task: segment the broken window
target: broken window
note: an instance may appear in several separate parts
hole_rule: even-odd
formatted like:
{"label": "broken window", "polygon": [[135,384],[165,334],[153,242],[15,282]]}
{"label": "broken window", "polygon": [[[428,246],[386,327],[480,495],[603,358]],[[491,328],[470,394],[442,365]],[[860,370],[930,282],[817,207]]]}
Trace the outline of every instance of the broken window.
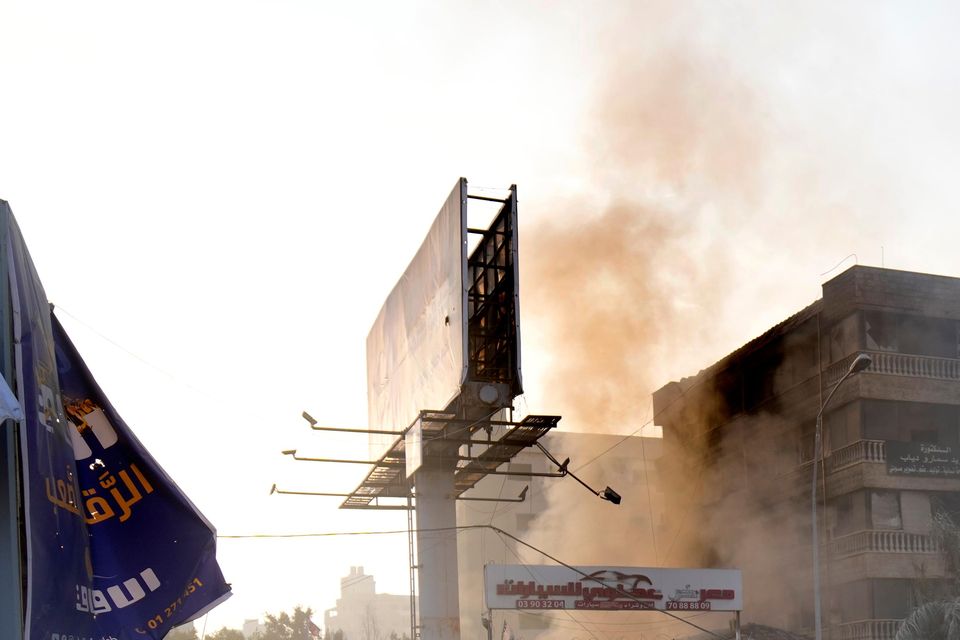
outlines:
{"label": "broken window", "polygon": [[895,352],[899,350],[897,339],[897,329],[896,316],[879,312],[865,312],[866,349],[876,351],[886,351]]}

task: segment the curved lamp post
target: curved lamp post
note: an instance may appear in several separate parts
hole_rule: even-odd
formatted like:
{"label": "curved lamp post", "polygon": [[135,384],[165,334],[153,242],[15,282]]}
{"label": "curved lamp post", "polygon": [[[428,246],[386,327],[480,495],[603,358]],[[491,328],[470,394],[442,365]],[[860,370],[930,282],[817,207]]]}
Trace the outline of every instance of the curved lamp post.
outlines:
{"label": "curved lamp post", "polygon": [[814,592],[815,636],[816,640],[822,640],[819,556],[819,537],[817,517],[817,484],[818,466],[820,462],[822,443],[822,420],[824,411],[836,391],[845,380],[852,375],[864,370],[871,364],[872,360],[868,354],[860,353],[854,358],[845,374],[833,387],[824,402],[821,406],[816,418],[816,425],[813,458],[813,469],[811,487],[812,546]]}

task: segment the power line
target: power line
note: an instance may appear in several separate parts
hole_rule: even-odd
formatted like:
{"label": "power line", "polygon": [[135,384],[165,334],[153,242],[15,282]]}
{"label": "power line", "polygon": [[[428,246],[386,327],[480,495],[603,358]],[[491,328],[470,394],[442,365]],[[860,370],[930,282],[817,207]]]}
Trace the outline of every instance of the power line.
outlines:
{"label": "power line", "polygon": [[[579,575],[586,580],[597,582],[614,590],[617,594],[637,602],[643,602],[640,598],[624,590],[618,586],[613,586],[597,578],[592,576],[539,548],[496,526],[483,524],[450,527],[426,528],[418,531],[434,533],[454,531],[458,532],[462,531],[486,529],[492,530],[502,537],[506,537],[530,549],[561,566]],[[280,538],[350,536],[365,535],[406,534],[407,530],[390,530],[386,531],[334,532],[296,534],[259,534],[237,535],[218,535],[217,538],[230,539],[257,539]],[[650,609],[689,625],[713,637],[728,640],[718,634],[665,610],[657,609]]]}
{"label": "power line", "polygon": [[[532,578],[536,579],[536,577],[519,556],[505,541],[502,536],[500,536],[501,542],[507,550],[509,550],[516,559],[518,563],[526,569],[530,576]],[[575,618],[569,611],[563,610],[564,614],[566,614],[569,619],[574,622],[587,633],[596,640],[596,636],[580,621]]]}

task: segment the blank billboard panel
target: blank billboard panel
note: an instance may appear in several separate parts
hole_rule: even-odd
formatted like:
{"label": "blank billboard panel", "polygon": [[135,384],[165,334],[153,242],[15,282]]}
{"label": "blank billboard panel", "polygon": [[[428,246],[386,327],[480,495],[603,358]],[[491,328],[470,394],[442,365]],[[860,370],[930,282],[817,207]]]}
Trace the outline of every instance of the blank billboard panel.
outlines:
{"label": "blank billboard panel", "polygon": [[459,393],[467,375],[466,275],[467,199],[467,180],[460,178],[433,223],[422,245],[383,305],[368,335],[367,342],[368,414],[370,428],[402,430],[409,426],[422,409],[444,409]]}

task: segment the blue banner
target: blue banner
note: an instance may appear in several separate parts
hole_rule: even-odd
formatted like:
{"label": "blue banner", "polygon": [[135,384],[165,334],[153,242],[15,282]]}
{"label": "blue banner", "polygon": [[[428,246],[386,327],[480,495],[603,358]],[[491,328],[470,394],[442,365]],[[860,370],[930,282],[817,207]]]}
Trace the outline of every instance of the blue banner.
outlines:
{"label": "blue banner", "polygon": [[53,314],[19,229],[7,204],[0,200],[0,229],[5,230],[5,249],[12,315],[17,398],[21,407],[7,407],[3,417],[21,418],[19,431],[26,555],[26,578],[24,640],[160,640],[174,627],[201,615],[231,595],[215,559],[215,530],[144,448],[112,407]]}
{"label": "blue banner", "polygon": [[15,344],[16,390],[24,415],[20,423],[23,507],[25,520],[26,580],[24,634],[25,640],[101,639],[96,633],[96,622],[91,613],[76,608],[76,598],[81,589],[90,589],[93,581],[90,546],[83,514],[71,436],[74,430],[65,418],[59,388],[49,305],[17,224],[7,204],[0,202],[6,239],[6,249],[13,319],[12,336]]}
{"label": "blue banner", "polygon": [[83,518],[88,529],[94,573],[91,587],[76,583],[76,607],[95,615],[97,634],[118,640],[161,639],[173,627],[195,619],[230,596],[230,587],[224,579],[215,558],[216,531],[144,448],[102,392],[56,318],[52,317],[59,382],[67,420],[73,425],[75,434],[74,448]]}

